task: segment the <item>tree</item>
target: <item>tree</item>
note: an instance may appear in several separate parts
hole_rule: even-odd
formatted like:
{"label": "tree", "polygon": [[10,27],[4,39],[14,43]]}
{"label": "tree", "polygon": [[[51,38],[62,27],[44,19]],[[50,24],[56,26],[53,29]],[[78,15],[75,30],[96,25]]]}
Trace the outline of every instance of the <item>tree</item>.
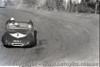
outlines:
{"label": "tree", "polygon": [[50,10],[54,10],[55,6],[55,0],[46,0],[46,2],[45,6]]}
{"label": "tree", "polygon": [[95,7],[95,14],[96,14],[98,10],[99,0],[96,0]]}
{"label": "tree", "polygon": [[23,0],[23,4],[25,4],[30,7],[35,6],[37,4],[37,0]]}
{"label": "tree", "polygon": [[86,0],[88,3],[89,4],[93,7],[90,8],[93,8],[96,14],[97,12],[98,14],[99,8],[98,10],[99,6],[100,0]]}
{"label": "tree", "polygon": [[61,10],[63,7],[63,0],[55,0],[56,4],[56,8],[59,10]]}

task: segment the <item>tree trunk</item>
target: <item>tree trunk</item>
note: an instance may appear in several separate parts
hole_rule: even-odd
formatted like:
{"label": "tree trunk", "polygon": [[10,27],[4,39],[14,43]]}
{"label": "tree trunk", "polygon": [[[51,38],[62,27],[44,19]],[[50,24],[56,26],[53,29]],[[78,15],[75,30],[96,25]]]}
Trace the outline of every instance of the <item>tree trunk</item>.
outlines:
{"label": "tree trunk", "polygon": [[70,0],[69,3],[69,12],[71,12],[72,5],[72,1]]}
{"label": "tree trunk", "polygon": [[98,0],[96,0],[95,7],[95,14],[97,14],[98,6]]}

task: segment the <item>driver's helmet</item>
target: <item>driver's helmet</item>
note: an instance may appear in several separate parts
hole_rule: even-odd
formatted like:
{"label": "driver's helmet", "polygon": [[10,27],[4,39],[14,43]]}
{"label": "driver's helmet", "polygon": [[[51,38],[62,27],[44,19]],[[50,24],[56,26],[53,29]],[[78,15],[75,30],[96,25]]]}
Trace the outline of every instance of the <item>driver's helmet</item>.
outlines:
{"label": "driver's helmet", "polygon": [[15,20],[14,17],[11,17],[10,20],[13,21]]}

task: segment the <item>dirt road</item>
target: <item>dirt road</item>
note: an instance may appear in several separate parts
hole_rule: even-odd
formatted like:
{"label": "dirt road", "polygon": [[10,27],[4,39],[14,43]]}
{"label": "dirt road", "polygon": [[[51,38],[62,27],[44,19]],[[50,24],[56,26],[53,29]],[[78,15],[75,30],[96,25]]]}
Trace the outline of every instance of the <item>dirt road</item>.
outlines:
{"label": "dirt road", "polygon": [[50,61],[57,62],[62,61],[73,62],[75,61],[80,62],[98,62],[99,53],[98,49],[99,51],[99,17],[98,15],[90,14],[77,14],[53,12],[39,11],[35,11],[31,12],[19,10],[14,9],[0,8],[0,39],[1,39],[2,36],[5,30],[4,29],[6,20],[13,16],[14,18],[15,16],[15,20],[24,21],[28,21],[31,19],[33,20],[35,28],[36,29],[38,33],[37,34],[37,40],[38,42],[37,47],[29,48],[5,48],[2,43],[0,40],[0,43],[0,65],[25,65],[32,64],[36,62],[41,63],[41,62]]}

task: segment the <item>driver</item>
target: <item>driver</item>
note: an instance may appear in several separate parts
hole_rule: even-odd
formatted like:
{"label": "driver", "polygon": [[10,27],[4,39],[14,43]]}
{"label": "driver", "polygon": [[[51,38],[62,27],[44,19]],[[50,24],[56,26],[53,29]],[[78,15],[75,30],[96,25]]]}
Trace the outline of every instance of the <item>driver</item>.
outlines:
{"label": "driver", "polygon": [[15,17],[11,17],[9,20],[10,24],[9,22],[9,26],[12,26],[10,27],[14,26],[15,19],[13,18]]}

